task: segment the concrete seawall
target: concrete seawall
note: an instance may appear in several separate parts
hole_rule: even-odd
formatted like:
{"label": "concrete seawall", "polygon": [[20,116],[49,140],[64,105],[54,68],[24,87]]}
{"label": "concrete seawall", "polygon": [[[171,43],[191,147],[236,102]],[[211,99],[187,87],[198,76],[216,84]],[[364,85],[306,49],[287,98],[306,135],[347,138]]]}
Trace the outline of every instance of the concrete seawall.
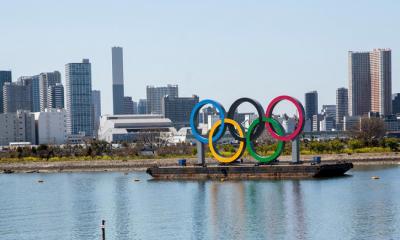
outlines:
{"label": "concrete seawall", "polygon": [[[62,171],[71,172],[96,171],[143,171],[152,166],[177,166],[177,159],[173,158],[168,159],[145,159],[123,160],[81,160],[61,161],[49,162],[45,161],[35,162],[0,162],[0,174],[4,170],[8,170],[16,172],[64,172]],[[322,157],[322,162],[331,161],[341,161],[345,160],[353,163],[355,166],[360,165],[377,165],[400,164],[400,154],[394,153],[368,153],[366,154],[354,154],[350,155],[346,154],[328,154],[318,155]],[[290,161],[290,156],[280,156],[280,162],[284,163]],[[313,155],[302,155],[300,158],[307,162],[312,159]],[[192,165],[196,163],[196,158],[187,158],[188,165]],[[208,158],[206,162],[210,164],[216,163],[216,161]],[[253,160],[244,160],[248,163],[257,163]]]}

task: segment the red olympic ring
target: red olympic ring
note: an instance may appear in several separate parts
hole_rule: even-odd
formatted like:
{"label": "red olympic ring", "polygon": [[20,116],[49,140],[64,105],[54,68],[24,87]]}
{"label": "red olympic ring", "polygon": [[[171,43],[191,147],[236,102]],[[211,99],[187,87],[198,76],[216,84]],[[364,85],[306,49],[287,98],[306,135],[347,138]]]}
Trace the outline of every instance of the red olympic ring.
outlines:
{"label": "red olympic ring", "polygon": [[266,122],[265,125],[266,126],[268,131],[271,135],[274,138],[281,141],[290,141],[296,138],[302,131],[305,123],[304,116],[305,115],[303,106],[300,101],[292,97],[286,95],[282,95],[275,98],[270,102],[268,106],[265,114],[267,118],[272,118],[272,114],[275,107],[278,103],[284,100],[286,100],[294,104],[299,114],[299,117],[297,126],[294,131],[290,134],[287,135],[279,136],[271,126],[270,122]]}

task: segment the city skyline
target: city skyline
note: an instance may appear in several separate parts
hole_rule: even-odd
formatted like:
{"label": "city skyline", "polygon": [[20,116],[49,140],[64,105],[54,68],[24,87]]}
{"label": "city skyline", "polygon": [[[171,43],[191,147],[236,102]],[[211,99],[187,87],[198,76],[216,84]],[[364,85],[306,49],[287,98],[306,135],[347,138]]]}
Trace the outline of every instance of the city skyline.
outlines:
{"label": "city skyline", "polygon": [[[390,55],[392,49],[388,48],[382,49],[378,48],[374,48],[374,50],[370,52],[366,51],[356,51],[348,50],[348,69],[349,73],[347,81],[348,81],[347,85],[337,87],[337,89],[342,88],[349,88],[351,84],[351,69],[353,58],[355,58],[351,56],[361,56],[366,55],[365,59],[368,63],[368,72],[364,73],[367,75],[370,75],[368,84],[371,85],[373,77],[372,68],[372,61],[370,55],[377,54],[373,52],[389,49],[388,50]],[[13,84],[25,84],[23,81],[29,80],[35,77],[39,77],[39,85],[42,85],[41,75],[53,74],[53,72],[43,72],[38,75],[30,76],[21,76],[15,77],[12,70],[8,70],[0,69],[0,71],[4,72],[11,71],[11,79]],[[126,98],[130,98],[136,105],[140,100],[145,100],[148,96],[148,88],[165,88],[171,86],[178,86],[169,83],[164,85],[160,84],[156,85],[146,85],[145,95],[143,98],[132,96],[124,96],[122,104],[123,105]],[[122,82],[122,89],[123,87],[123,73],[122,66],[123,62],[122,57],[122,47],[112,47],[113,53],[115,49],[121,51],[118,53],[121,59],[119,64],[121,67],[121,72],[117,81]],[[318,102],[318,96],[317,99],[317,105],[315,110],[318,112],[320,111],[322,106],[325,105],[334,104],[337,97],[335,94],[335,98],[331,101],[327,102]],[[303,102],[306,108],[307,102],[305,95],[316,92],[317,94],[322,90],[317,89],[303,93],[303,97],[299,97],[298,99]],[[54,73],[57,73],[61,76],[58,76],[58,80],[55,80],[62,88],[65,84],[65,75],[62,77],[59,70],[55,70]],[[364,108],[373,111],[372,103],[368,101],[368,105]],[[109,113],[103,108],[102,109],[103,114],[115,114],[112,109]],[[114,89],[116,79],[112,76],[110,80],[112,84]],[[392,91],[386,96],[390,96],[388,99],[391,103],[391,96],[396,93],[397,92]],[[349,101],[349,115],[351,115],[351,101]],[[392,75],[392,67],[391,62],[389,66],[389,71],[391,71],[390,76]],[[41,102],[40,111],[44,111],[43,103]],[[284,103],[283,110],[287,110],[288,105]],[[364,111],[366,112],[355,114],[358,115],[364,115],[369,111]],[[111,104],[111,108],[113,108],[115,97],[113,97],[113,101]],[[369,93],[372,94],[372,90],[370,86],[367,92],[371,92]],[[113,72],[114,64],[111,64],[111,72]],[[40,95],[42,95],[43,90],[40,87]],[[109,101],[105,101],[105,105],[110,104]],[[390,84],[393,85],[391,76],[390,80]],[[371,99],[372,95],[365,98],[367,99]],[[121,108],[122,112],[119,114],[126,114]],[[355,60],[361,61],[357,59],[363,60],[359,57]],[[363,74],[357,72],[356,75]],[[349,95],[349,100],[353,98]],[[252,108],[244,110],[247,111],[252,110],[250,109]],[[42,97],[40,96],[40,101],[42,101]],[[114,59],[114,55],[112,55],[112,59]],[[117,95],[121,95],[119,91]],[[48,91],[51,91],[50,86]],[[379,96],[375,96],[376,99]],[[389,60],[392,58],[390,56]]]}
{"label": "city skyline", "polygon": [[[334,104],[335,93],[332,89],[347,87],[347,51],[390,47],[393,52],[393,92],[399,92],[400,86],[396,78],[400,70],[398,49],[400,37],[396,30],[397,17],[395,3],[389,5],[381,2],[362,5],[341,1],[333,3],[293,3],[289,6],[284,3],[241,3],[235,2],[205,3],[162,3],[157,6],[151,3],[123,2],[116,4],[99,3],[95,7],[88,3],[79,3],[80,9],[73,8],[74,4],[57,4],[47,1],[33,4],[26,3],[30,8],[22,8],[14,3],[5,3],[4,7],[8,9],[2,16],[2,26],[7,38],[2,41],[4,46],[1,50],[0,69],[12,69],[14,82],[18,76],[28,76],[43,72],[58,70],[65,77],[63,65],[86,57],[92,60],[93,88],[101,90],[104,113],[112,113],[110,81],[112,77],[110,47],[118,45],[124,47],[124,62],[125,94],[137,101],[145,96],[145,85],[156,85],[179,84],[182,96],[189,96],[195,92],[201,98],[216,98],[225,105],[230,105],[238,95],[253,97],[264,103],[276,96],[285,93],[303,100],[303,93],[313,89],[318,90],[321,104]],[[51,7],[64,10],[60,12],[55,11],[39,18],[35,17],[34,12]],[[22,37],[35,32],[42,32],[39,39]],[[89,9],[92,15],[90,21],[83,21]],[[376,11],[380,15],[373,21],[367,21]],[[117,17],[112,19],[104,17],[107,11]],[[228,89],[222,96],[218,89]],[[68,17],[70,12],[76,13],[74,18]],[[235,86],[241,85],[240,92]],[[32,19],[28,23],[22,19]],[[256,84],[264,87],[255,88]],[[355,15],[354,8],[359,10]],[[374,34],[369,33],[374,29]],[[52,40],[57,36],[57,41]]]}

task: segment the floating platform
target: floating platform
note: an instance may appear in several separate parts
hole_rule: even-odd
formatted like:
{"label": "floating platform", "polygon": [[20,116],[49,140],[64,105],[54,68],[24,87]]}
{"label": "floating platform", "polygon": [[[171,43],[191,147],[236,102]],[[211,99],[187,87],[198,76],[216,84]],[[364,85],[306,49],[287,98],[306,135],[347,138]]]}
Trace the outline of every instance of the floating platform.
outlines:
{"label": "floating platform", "polygon": [[148,168],[146,172],[155,179],[172,179],[194,180],[217,179],[280,179],[303,178],[319,178],[341,176],[345,174],[349,170],[353,168],[353,164],[349,162],[332,162],[328,163],[321,163],[317,164],[305,163],[296,164],[284,163],[278,163],[266,165],[257,165],[248,163],[227,165],[185,166],[174,166],[160,167],[156,166]]}

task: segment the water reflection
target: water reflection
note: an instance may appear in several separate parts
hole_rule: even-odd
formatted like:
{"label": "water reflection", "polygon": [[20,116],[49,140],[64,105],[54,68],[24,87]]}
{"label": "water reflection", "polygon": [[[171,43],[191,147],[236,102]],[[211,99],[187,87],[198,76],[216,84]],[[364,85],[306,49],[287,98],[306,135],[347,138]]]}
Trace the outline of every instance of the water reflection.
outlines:
{"label": "water reflection", "polygon": [[293,211],[292,217],[294,221],[293,228],[293,230],[290,235],[295,236],[296,236],[296,239],[308,239],[306,235],[307,231],[307,226],[305,223],[305,212],[302,193],[301,185],[301,181],[295,180],[291,182],[292,188],[292,203],[289,205],[293,207]]}
{"label": "water reflection", "polygon": [[[0,222],[0,239],[64,239],[83,240],[100,239],[100,223],[102,219],[106,220],[107,239],[280,239],[400,239],[400,189],[397,185],[400,181],[400,168],[392,168],[357,170],[352,172],[353,177],[318,180],[246,181],[148,181],[148,176],[142,173],[133,173],[126,175],[119,173],[24,174],[0,175],[0,219],[7,219]],[[371,174],[380,176],[381,180],[371,180]],[[44,185],[36,183],[39,178],[45,180]],[[133,182],[138,177],[141,182]]]}
{"label": "water reflection", "polygon": [[[352,195],[351,200],[352,198],[353,205],[351,213],[352,220],[352,224],[358,227],[352,229],[352,239],[359,239],[360,236],[366,239],[396,239],[395,234],[398,230],[400,221],[399,217],[400,211],[399,199],[398,198],[400,193],[399,188],[396,183],[385,181],[379,181],[369,180],[358,189],[354,191],[358,194]],[[368,172],[372,168],[366,168]]]}
{"label": "water reflection", "polygon": [[127,185],[130,183],[127,180],[127,176],[122,175],[115,178],[114,185],[114,195],[113,193],[114,198],[113,202],[115,203],[115,208],[114,206],[115,212],[114,211],[115,219],[115,228],[116,226],[115,233],[116,239],[128,239],[130,235],[130,230],[135,229],[131,226],[131,222],[127,219],[131,219],[130,215],[134,216],[135,214],[134,209],[131,208],[130,198],[127,192]]}
{"label": "water reflection", "polygon": [[208,231],[207,220],[208,222],[207,216],[205,210],[207,206],[207,201],[206,182],[202,181],[201,181],[196,184],[196,186],[197,190],[193,196],[193,212],[192,231],[191,238],[200,240],[204,239],[208,239],[209,238],[205,235]]}
{"label": "water reflection", "polygon": [[70,174],[69,184],[70,190],[71,208],[72,206],[71,213],[73,226],[72,229],[72,239],[86,238],[89,239],[93,238],[96,230],[91,223],[100,221],[96,217],[96,202],[97,198],[95,196],[96,186],[96,182],[90,177],[85,176],[83,177],[77,176]]}

